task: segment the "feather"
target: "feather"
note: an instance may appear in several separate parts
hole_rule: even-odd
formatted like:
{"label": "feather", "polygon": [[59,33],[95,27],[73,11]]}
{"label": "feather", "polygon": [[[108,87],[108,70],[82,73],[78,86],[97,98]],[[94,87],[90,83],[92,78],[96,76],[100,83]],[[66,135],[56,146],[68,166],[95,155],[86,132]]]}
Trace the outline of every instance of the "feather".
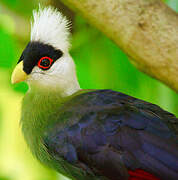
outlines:
{"label": "feather", "polygon": [[59,49],[66,53],[68,50],[70,45],[69,40],[69,30],[70,24],[68,21],[62,14],[52,7],[42,8],[39,5],[39,10],[33,12],[33,21],[31,24],[31,41],[35,41],[50,45],[57,49]]}
{"label": "feather", "polygon": [[[173,119],[176,117],[171,114],[167,114],[162,110],[156,107],[160,111],[155,111],[155,105],[149,104],[131,97],[124,95],[120,93],[108,90],[103,91],[99,91],[89,92],[76,96],[64,104],[62,108],[63,110],[53,127],[62,127],[63,130],[59,132],[53,128],[47,133],[47,137],[45,137],[45,143],[48,151],[67,160],[68,162],[72,162],[75,167],[79,163],[83,164],[88,168],[87,172],[92,172],[96,175],[102,175],[111,180],[131,178],[133,173],[129,174],[129,172],[136,172],[138,177],[143,175],[143,171],[146,173],[145,178],[150,175],[150,179],[166,179],[171,178],[172,180],[177,179],[178,175],[178,146],[175,140],[176,135],[174,130],[167,126],[175,122],[162,119],[168,117]],[[70,147],[67,151],[62,149],[66,146]],[[64,119],[63,116],[65,116],[65,120],[62,124],[60,119]],[[136,105],[143,103],[141,108]],[[145,111],[149,109],[149,112]],[[57,139],[53,137],[58,137]]]}

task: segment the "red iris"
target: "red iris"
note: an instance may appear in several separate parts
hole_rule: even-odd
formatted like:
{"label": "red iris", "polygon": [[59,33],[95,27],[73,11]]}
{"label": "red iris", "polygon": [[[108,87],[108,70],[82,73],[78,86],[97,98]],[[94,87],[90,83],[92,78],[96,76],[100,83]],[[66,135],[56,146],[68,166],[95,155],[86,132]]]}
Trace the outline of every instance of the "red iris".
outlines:
{"label": "red iris", "polygon": [[52,59],[48,57],[42,57],[38,62],[38,67],[42,69],[46,70],[50,68],[53,62],[53,59]]}

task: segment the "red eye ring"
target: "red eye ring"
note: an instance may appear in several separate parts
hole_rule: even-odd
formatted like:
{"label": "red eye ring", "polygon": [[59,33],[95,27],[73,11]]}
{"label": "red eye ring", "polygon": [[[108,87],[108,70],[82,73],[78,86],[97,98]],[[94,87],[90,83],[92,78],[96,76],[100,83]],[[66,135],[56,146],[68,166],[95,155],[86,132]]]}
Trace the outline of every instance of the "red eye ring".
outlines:
{"label": "red eye ring", "polygon": [[[42,69],[47,69],[45,70],[49,69],[53,62],[53,59],[50,58],[46,56],[44,57],[42,57],[38,62],[38,67]],[[48,64],[44,65],[41,64],[45,62],[42,61],[47,60],[50,62]]]}

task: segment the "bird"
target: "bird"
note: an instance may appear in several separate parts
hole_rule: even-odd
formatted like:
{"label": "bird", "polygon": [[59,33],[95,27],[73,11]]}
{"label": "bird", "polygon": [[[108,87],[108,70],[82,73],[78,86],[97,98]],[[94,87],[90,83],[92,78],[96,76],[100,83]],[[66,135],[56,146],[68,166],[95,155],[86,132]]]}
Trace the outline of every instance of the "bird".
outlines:
{"label": "bird", "polygon": [[108,89],[81,89],[77,78],[75,64],[69,53],[70,46],[70,22],[58,10],[50,6],[48,7],[41,7],[33,11],[33,19],[31,25],[31,38],[21,55],[17,64],[12,73],[11,80],[12,84],[24,81],[28,84],[29,88],[22,101],[22,105],[20,125],[26,142],[32,153],[41,163],[73,180],[178,180],[178,118],[173,114],[166,111],[156,105],[119,92]]}

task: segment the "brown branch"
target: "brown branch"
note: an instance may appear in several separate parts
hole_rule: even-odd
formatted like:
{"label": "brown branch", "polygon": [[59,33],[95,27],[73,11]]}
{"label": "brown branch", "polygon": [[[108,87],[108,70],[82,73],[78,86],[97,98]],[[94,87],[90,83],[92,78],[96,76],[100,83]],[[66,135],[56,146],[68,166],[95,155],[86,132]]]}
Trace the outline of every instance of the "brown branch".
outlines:
{"label": "brown branch", "polygon": [[178,92],[178,14],[171,9],[167,6],[160,0],[62,0],[65,4],[77,11],[81,12],[84,17],[90,22],[103,32],[116,43],[119,47],[123,49],[126,54],[132,59],[132,63],[140,70],[159,80],[166,84],[173,89]]}

